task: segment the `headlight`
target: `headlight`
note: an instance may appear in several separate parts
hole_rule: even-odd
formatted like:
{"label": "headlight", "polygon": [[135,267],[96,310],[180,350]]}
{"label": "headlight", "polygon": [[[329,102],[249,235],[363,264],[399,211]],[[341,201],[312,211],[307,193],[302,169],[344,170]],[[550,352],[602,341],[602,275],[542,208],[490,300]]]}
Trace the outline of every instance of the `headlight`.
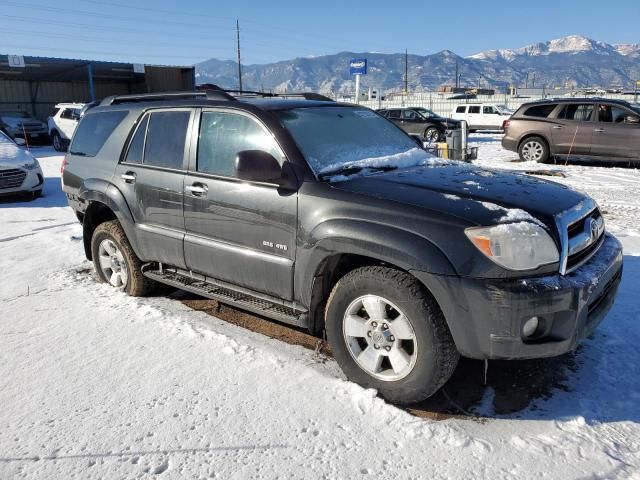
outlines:
{"label": "headlight", "polygon": [[28,162],[22,165],[22,167],[28,170],[33,170],[40,166],[39,165],[38,160],[34,158],[31,162]]}
{"label": "headlight", "polygon": [[530,270],[546,264],[559,262],[559,252],[554,242],[545,229],[538,225],[528,222],[518,222],[486,227],[475,227],[466,229],[465,233],[470,240],[484,255],[497,264],[509,270]]}

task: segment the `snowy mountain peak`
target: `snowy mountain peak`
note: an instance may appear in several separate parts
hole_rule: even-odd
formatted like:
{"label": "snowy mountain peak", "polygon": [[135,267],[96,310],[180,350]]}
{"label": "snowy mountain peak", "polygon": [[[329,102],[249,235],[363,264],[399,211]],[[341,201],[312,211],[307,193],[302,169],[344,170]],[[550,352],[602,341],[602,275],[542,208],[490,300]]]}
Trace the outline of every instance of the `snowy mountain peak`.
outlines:
{"label": "snowy mountain peak", "polygon": [[[608,55],[617,53],[621,53],[616,47],[603,42],[596,41],[581,35],[571,35],[544,42],[541,42],[516,49],[507,49],[491,50],[482,52],[472,55],[467,58],[483,60],[495,60],[501,58],[505,60],[510,61],[520,56],[536,56],[547,55],[557,53],[566,53],[573,54],[591,52],[602,55]],[[620,45],[620,48],[634,47],[634,45]]]}

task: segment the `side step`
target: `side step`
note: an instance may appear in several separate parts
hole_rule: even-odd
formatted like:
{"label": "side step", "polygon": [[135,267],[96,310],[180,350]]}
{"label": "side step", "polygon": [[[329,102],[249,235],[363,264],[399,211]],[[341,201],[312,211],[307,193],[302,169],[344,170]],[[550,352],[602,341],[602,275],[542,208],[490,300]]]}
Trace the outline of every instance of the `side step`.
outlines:
{"label": "side step", "polygon": [[282,322],[304,328],[308,328],[308,318],[306,312],[298,311],[288,306],[271,301],[264,298],[260,298],[245,291],[236,290],[227,285],[207,277],[173,268],[165,268],[159,269],[155,268],[143,269],[143,274],[147,277],[158,282],[227,304]]}

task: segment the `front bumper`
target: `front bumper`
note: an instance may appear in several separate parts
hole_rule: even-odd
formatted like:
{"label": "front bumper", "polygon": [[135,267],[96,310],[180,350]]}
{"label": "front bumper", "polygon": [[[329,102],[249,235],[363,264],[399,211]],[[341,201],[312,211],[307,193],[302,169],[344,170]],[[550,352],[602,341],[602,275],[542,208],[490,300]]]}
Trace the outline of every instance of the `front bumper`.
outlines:
{"label": "front bumper", "polygon": [[[0,196],[13,195],[20,193],[30,193],[42,190],[44,182],[43,174],[40,166],[38,165],[35,169],[29,170],[23,168],[9,169],[6,170],[0,169]],[[17,171],[24,173],[24,178],[20,182],[21,176],[18,176]]]}
{"label": "front bumper", "polygon": [[[50,138],[47,130],[46,129],[39,131],[28,131],[24,132],[21,130],[12,133],[14,138],[20,138],[24,139],[32,144],[41,143],[45,144],[50,142]],[[25,132],[26,134],[26,140],[25,137]]]}
{"label": "front bumper", "polygon": [[[550,357],[560,355],[576,348],[581,340],[589,336],[604,318],[612,306],[622,275],[622,246],[615,237],[606,233],[606,238],[596,254],[586,263],[568,275],[563,276],[559,274],[522,279],[487,280],[433,275],[415,272],[431,290],[442,309],[457,347],[463,356],[480,359],[517,359]],[[543,327],[540,335],[533,338],[526,338],[522,332],[524,323],[534,316],[538,317]]]}

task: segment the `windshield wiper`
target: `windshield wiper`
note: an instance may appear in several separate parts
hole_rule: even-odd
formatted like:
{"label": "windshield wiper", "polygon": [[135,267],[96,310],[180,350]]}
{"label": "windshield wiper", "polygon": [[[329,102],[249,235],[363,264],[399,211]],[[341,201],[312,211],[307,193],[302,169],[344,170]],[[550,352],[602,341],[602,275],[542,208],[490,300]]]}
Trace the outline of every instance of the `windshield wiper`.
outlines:
{"label": "windshield wiper", "polygon": [[394,165],[376,166],[345,165],[337,168],[323,172],[318,175],[318,179],[324,180],[331,177],[339,175],[346,175],[344,176],[352,175],[358,173],[363,170],[380,171],[388,171],[393,170],[398,167]]}

